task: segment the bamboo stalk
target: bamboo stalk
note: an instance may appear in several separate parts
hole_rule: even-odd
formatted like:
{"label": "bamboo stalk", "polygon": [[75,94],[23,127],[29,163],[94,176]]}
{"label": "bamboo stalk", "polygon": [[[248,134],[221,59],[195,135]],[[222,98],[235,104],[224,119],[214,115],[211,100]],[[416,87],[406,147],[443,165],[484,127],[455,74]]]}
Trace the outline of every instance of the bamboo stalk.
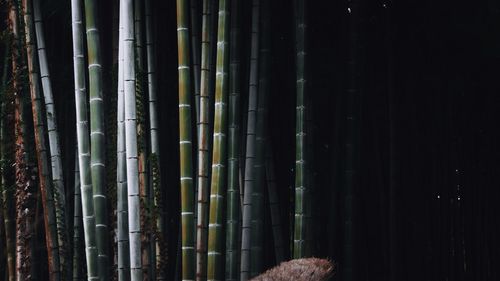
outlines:
{"label": "bamboo stalk", "polygon": [[193,218],[194,212],[192,151],[191,124],[191,92],[190,69],[189,46],[188,7],[188,0],[176,0],[177,16],[178,61],[179,83],[179,134],[180,156],[181,207],[181,216],[182,256],[182,280],[195,280],[195,253],[194,222]]}
{"label": "bamboo stalk", "polygon": [[46,237],[49,271],[49,279],[52,281],[61,280],[60,263],[58,248],[56,219],[54,205],[54,194],[49,167],[47,151],[47,141],[45,135],[46,134],[43,113],[43,108],[41,100],[40,75],[37,68],[38,58],[36,51],[36,47],[32,9],[30,0],[22,0],[24,16],[26,48],[27,48],[27,58],[32,106],[35,137],[36,151],[38,158],[39,184],[42,197]]}
{"label": "bamboo stalk", "polygon": [[98,267],[100,279],[107,280],[109,273],[108,266],[109,262],[108,253],[108,249],[107,204],[106,190],[105,149],[104,114],[103,89],[102,69],[100,39],[99,29],[97,23],[97,0],[85,0],[85,19],[87,40],[88,60],[89,82],[90,110],[90,116],[91,168],[93,195],[96,229],[96,238],[98,254]]}
{"label": "bamboo stalk", "polygon": [[228,137],[228,151],[227,192],[227,208],[226,231],[226,251],[225,256],[226,260],[225,269],[226,273],[225,276],[226,280],[238,280],[239,244],[239,233],[241,206],[240,203],[240,183],[239,179],[240,173],[239,161],[240,147],[240,70],[240,54],[239,50],[240,44],[240,17],[241,13],[240,0],[232,0],[231,5],[230,35],[229,44],[230,48],[229,91],[229,99],[228,116],[229,120]]}
{"label": "bamboo stalk", "polygon": [[307,134],[306,125],[306,115],[307,109],[305,100],[306,98],[307,81],[306,72],[306,55],[305,40],[307,24],[305,21],[305,0],[296,0],[296,68],[296,89],[297,93],[296,112],[296,150],[295,173],[295,206],[293,258],[302,258],[310,255],[310,238],[307,233],[310,217],[309,187],[308,162],[307,155],[305,152]]}
{"label": "bamboo stalk", "polygon": [[[73,231],[73,272],[72,277],[73,281],[83,281],[84,279],[83,271],[81,266],[83,261],[81,255],[82,235],[83,231],[82,226],[82,219],[83,221],[82,213],[81,188],[80,179],[79,162],[78,157],[75,157],[74,180],[74,196]],[[78,156],[78,149],[76,149],[76,156]]]}
{"label": "bamboo stalk", "polygon": [[62,279],[66,279],[66,276],[69,276],[69,268],[67,265],[69,258],[67,249],[68,241],[68,235],[66,226],[68,222],[68,218],[65,211],[65,192],[63,174],[62,162],[60,150],[59,137],[57,126],[57,116],[52,92],[52,88],[46,52],[42,18],[40,6],[40,0],[33,0],[33,7],[35,28],[39,61],[39,66],[41,78],[43,95],[45,103],[46,118],[49,144],[49,151],[52,175],[52,179],[54,190],[54,200],[56,212],[57,231]]}
{"label": "bamboo stalk", "polygon": [[155,240],[155,248],[156,276],[157,280],[166,280],[166,244],[164,236],[164,222],[165,212],[162,200],[161,180],[160,169],[160,154],[158,126],[157,98],[156,55],[156,45],[153,36],[153,17],[152,13],[151,0],[145,0],[145,7],[146,40],[147,62],[148,84],[149,116],[149,122],[151,154],[150,174],[152,191],[153,193],[154,215],[156,227]]}
{"label": "bamboo stalk", "polygon": [[[199,0],[190,0],[190,12],[191,34],[191,51],[193,70],[193,81],[195,100],[196,120],[200,120],[200,94],[201,72],[201,65],[200,61],[201,57],[200,48],[200,36],[199,13]],[[197,127],[197,133],[200,129],[199,123]]]}
{"label": "bamboo stalk", "polygon": [[118,59],[117,112],[117,219],[118,261],[118,281],[126,281],[130,280],[130,264],[129,239],[127,189],[127,159],[125,143],[125,124],[124,91],[124,62],[124,46],[123,41],[124,33],[123,29],[124,25],[123,7],[123,3],[119,4],[119,26]]}
{"label": "bamboo stalk", "polygon": [[217,43],[215,94],[215,105],[212,162],[210,204],[208,244],[208,253],[207,280],[221,280],[225,277],[223,269],[224,261],[223,257],[224,239],[223,225],[224,221],[223,214],[225,199],[226,188],[227,138],[227,111],[229,75],[229,42],[230,4],[229,0],[219,0]]}
{"label": "bamboo stalk", "polygon": [[[5,230],[5,246],[7,261],[7,268],[6,272],[8,281],[14,281],[16,277],[16,257],[15,248],[16,244],[14,219],[12,219],[13,215],[13,210],[14,194],[12,189],[7,182],[7,175],[9,163],[6,155],[8,151],[7,127],[7,121],[8,85],[7,77],[9,73],[8,69],[10,60],[16,58],[13,54],[11,57],[10,53],[16,50],[11,50],[11,46],[17,47],[15,35],[5,41],[3,63],[3,69],[0,87],[0,103],[0,114],[2,118],[0,121],[0,167],[1,177],[0,196],[3,215],[3,223]],[[16,12],[13,7],[9,7],[9,22],[11,35],[14,35],[12,31],[13,19],[11,14]],[[10,42],[12,37],[14,42]],[[13,69],[13,77],[14,75],[15,69]]]}
{"label": "bamboo stalk", "polygon": [[137,128],[136,99],[136,91],[135,93],[136,82],[134,44],[134,29],[133,4],[132,0],[122,0],[123,8],[123,35],[124,59],[123,64],[124,86],[124,101],[125,131],[127,163],[128,207],[132,211],[128,212],[129,234],[131,281],[137,281],[142,280],[141,239],[140,206],[139,174],[138,165]]}
{"label": "bamboo stalk", "polygon": [[211,2],[213,1],[204,0],[203,4],[201,54],[201,85],[199,101],[199,118],[197,123],[198,129],[198,153],[197,188],[197,214],[196,249],[196,278],[201,281],[206,279],[207,269],[207,239],[208,217],[208,196],[210,191],[209,180],[209,162],[210,152],[209,148],[210,116],[209,98],[210,84],[210,43],[212,26],[211,15],[213,13]]}
{"label": "bamboo stalk", "polygon": [[81,199],[86,260],[87,268],[87,277],[91,280],[99,279],[97,264],[96,231],[94,211],[90,165],[90,147],[87,108],[86,77],[85,64],[83,26],[82,7],[82,0],[71,0],[72,14],[72,26],[73,48],[75,98],[76,116],[77,142],[80,177]]}
{"label": "bamboo stalk", "polygon": [[274,243],[275,254],[276,260],[276,264],[279,264],[284,261],[284,245],[283,241],[280,211],[279,198],[277,192],[275,173],[274,160],[273,153],[271,147],[271,145],[267,145],[267,149],[265,149],[266,154],[265,167],[266,179],[268,191],[272,227]]}
{"label": "bamboo stalk", "polygon": [[258,81],[258,66],[259,44],[259,34],[260,0],[253,0],[252,5],[251,49],[250,58],[250,67],[249,90],[248,107],[245,164],[244,189],[242,220],[242,234],[241,257],[240,280],[245,281],[250,278],[250,252],[251,238],[252,202],[252,196],[255,183],[254,164],[256,155],[255,146],[256,124],[257,99]]}

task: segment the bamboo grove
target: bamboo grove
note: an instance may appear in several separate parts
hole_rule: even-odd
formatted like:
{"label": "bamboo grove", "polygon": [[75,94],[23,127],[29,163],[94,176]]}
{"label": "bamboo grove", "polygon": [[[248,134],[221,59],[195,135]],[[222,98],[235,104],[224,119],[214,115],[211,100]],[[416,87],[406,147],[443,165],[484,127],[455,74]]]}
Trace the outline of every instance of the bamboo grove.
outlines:
{"label": "bamboo grove", "polygon": [[[0,280],[119,280],[347,280],[495,280],[498,276],[498,203],[498,130],[496,126],[500,111],[494,75],[468,72],[468,67],[492,72],[500,64],[498,50],[488,49],[478,62],[467,58],[467,51],[483,51],[483,47],[464,42],[464,51],[446,49],[461,41],[460,32],[474,39],[471,31],[452,21],[442,24],[442,15],[459,15],[466,19],[469,7],[438,5],[432,11],[387,1],[227,0],[0,0]],[[486,40],[488,46],[500,46],[499,40]],[[419,23],[422,14],[429,23]]]}

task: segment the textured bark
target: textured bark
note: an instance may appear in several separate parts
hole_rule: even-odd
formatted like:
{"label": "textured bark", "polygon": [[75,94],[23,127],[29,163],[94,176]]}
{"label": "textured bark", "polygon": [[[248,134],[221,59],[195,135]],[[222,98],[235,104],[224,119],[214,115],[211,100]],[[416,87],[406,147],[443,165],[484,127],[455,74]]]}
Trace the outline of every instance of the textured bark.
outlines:
{"label": "textured bark", "polygon": [[330,278],[334,273],[334,265],[328,260],[316,258],[306,258],[304,259],[295,259],[290,261],[284,262],[279,265],[250,280],[252,281],[324,281]]}

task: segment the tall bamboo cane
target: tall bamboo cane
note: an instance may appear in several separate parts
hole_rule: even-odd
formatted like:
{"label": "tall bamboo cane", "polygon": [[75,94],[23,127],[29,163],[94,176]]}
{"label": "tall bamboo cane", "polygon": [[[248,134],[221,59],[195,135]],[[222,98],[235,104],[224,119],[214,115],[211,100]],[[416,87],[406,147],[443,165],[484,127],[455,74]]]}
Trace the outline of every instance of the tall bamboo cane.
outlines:
{"label": "tall bamboo cane", "polygon": [[228,47],[230,15],[230,0],[219,0],[218,25],[216,67],[215,98],[215,106],[212,163],[210,202],[208,246],[208,261],[207,280],[222,280],[224,277],[223,267],[224,263],[223,252],[225,238],[224,237],[223,226],[224,221],[223,212],[224,208],[226,187],[227,139],[227,108],[229,76],[229,49]]}
{"label": "tall bamboo cane", "polygon": [[198,191],[197,196],[197,204],[196,259],[196,272],[197,280],[204,280],[206,277],[207,263],[207,239],[208,217],[209,171],[209,147],[210,115],[209,111],[210,71],[210,57],[211,53],[210,48],[210,43],[212,26],[211,23],[212,5],[210,0],[203,0],[203,7],[202,29],[201,56],[201,92],[199,102],[198,137],[198,158],[197,187]]}
{"label": "tall bamboo cane", "polygon": [[47,141],[45,135],[46,134],[43,113],[43,109],[41,100],[40,77],[37,66],[38,62],[38,57],[36,51],[36,46],[31,2],[28,0],[22,0],[23,7],[26,45],[30,87],[35,135],[36,151],[38,158],[39,181],[44,213],[44,219],[45,227],[50,279],[52,281],[61,279],[59,252],[58,251],[57,230],[53,195],[54,195],[49,166],[47,151]]}
{"label": "tall bamboo cane", "polygon": [[[7,260],[7,275],[8,281],[14,281],[16,276],[15,266],[16,264],[15,243],[15,227],[13,217],[13,208],[14,198],[13,189],[7,182],[7,173],[9,164],[6,157],[8,148],[8,141],[6,134],[8,130],[6,127],[7,125],[7,116],[8,90],[8,80],[9,73],[8,69],[10,65],[9,63],[11,59],[16,59],[15,57],[10,55],[11,51],[11,46],[17,47],[14,36],[6,39],[3,45],[5,52],[3,59],[3,68],[0,87],[0,115],[2,118],[0,121],[0,168],[1,176],[0,197],[3,214],[3,219],[5,230],[5,245]],[[12,19],[10,15],[13,11],[12,6],[9,10],[9,22],[11,34],[13,36],[12,27]],[[14,42],[10,43],[12,37]]]}
{"label": "tall bamboo cane", "polygon": [[307,24],[305,21],[305,0],[296,0],[296,80],[297,101],[296,104],[296,147],[295,182],[295,209],[293,258],[301,258],[310,255],[310,238],[307,233],[310,216],[309,188],[308,164],[305,151],[306,139],[306,112],[307,110],[305,101],[307,80],[306,73],[306,55],[305,40]]}
{"label": "tall bamboo cane", "polygon": [[160,158],[159,138],[158,127],[157,97],[156,58],[156,47],[153,36],[153,17],[152,13],[151,0],[145,0],[146,43],[147,61],[149,112],[149,125],[150,135],[151,157],[150,173],[151,183],[154,199],[153,201],[155,210],[154,215],[156,227],[155,242],[155,255],[157,280],[165,280],[166,276],[166,246],[163,234],[164,228],[164,221],[165,214],[162,199],[160,166],[159,162]]}
{"label": "tall bamboo cane", "polygon": [[227,178],[227,205],[226,236],[226,252],[225,254],[226,262],[225,266],[226,272],[225,276],[226,280],[238,280],[239,245],[240,203],[239,165],[240,139],[240,56],[239,48],[240,46],[240,0],[231,0],[231,7],[230,34],[229,44],[230,48],[229,91],[229,99],[228,116],[229,120],[228,137],[228,157],[227,161],[228,165]]}
{"label": "tall bamboo cane", "polygon": [[62,278],[63,280],[68,274],[69,268],[67,265],[69,251],[66,250],[68,244],[68,235],[66,226],[68,221],[65,210],[66,205],[62,163],[59,140],[59,135],[56,122],[57,118],[52,91],[50,75],[46,53],[42,18],[40,6],[40,0],[33,0],[33,8],[35,24],[35,28],[37,43],[37,48],[39,59],[39,63],[43,94],[45,104],[50,158],[52,175],[52,179],[54,190],[54,200],[56,211],[56,216],[58,235],[58,240]]}
{"label": "tall bamboo cane", "polygon": [[[275,254],[276,260],[276,264],[280,264],[284,259],[284,247],[282,235],[282,230],[280,213],[280,209],[276,185],[275,171],[274,164],[274,159],[271,147],[271,145],[267,145],[267,147],[265,150],[266,155],[265,166],[266,179],[267,183],[269,201],[271,217],[271,221],[273,234]],[[269,140],[265,143],[269,144]]]}
{"label": "tall bamboo cane", "polygon": [[82,222],[83,218],[82,216],[81,193],[80,174],[79,167],[78,150],[76,147],[76,152],[74,174],[74,195],[73,232],[73,256],[72,260],[73,264],[73,272],[72,277],[73,281],[83,281],[84,277],[82,267],[82,259],[80,250],[82,245],[81,236],[83,232],[82,227]]}
{"label": "tall bamboo cane", "polygon": [[264,195],[265,177],[264,152],[266,131],[267,113],[267,105],[269,97],[269,83],[270,53],[270,46],[269,1],[266,1],[261,4],[260,23],[260,30],[259,34],[260,38],[259,55],[258,92],[257,119],[255,133],[255,158],[253,162],[254,175],[255,179],[253,188],[252,199],[252,210],[251,243],[251,261],[250,268],[252,277],[260,274],[263,270],[263,260],[264,256],[263,252],[264,228]]}
{"label": "tall bamboo cane", "polygon": [[128,212],[130,255],[131,281],[137,281],[142,280],[141,240],[140,207],[140,196],[138,166],[137,129],[136,100],[136,94],[135,90],[136,84],[134,41],[134,13],[132,0],[122,0],[123,8],[123,35],[124,59],[123,64],[124,86],[124,101],[125,131],[127,163],[128,205],[130,212]]}
{"label": "tall bamboo cane", "polygon": [[194,222],[193,217],[194,213],[193,180],[192,155],[191,120],[191,92],[190,69],[189,46],[188,0],[176,0],[177,16],[178,61],[179,83],[179,123],[180,165],[181,198],[182,248],[182,280],[195,280],[195,269],[194,264],[195,260],[194,233]]}
{"label": "tall bamboo cane", "polygon": [[248,280],[250,276],[250,252],[251,236],[252,202],[252,196],[255,183],[254,166],[256,152],[255,150],[256,120],[257,100],[258,78],[259,33],[260,0],[253,0],[252,9],[251,47],[250,60],[249,94],[248,103],[248,108],[245,162],[244,191],[242,217],[242,231],[241,260],[240,279],[244,281]]}
{"label": "tall bamboo cane", "polygon": [[73,48],[75,98],[78,156],[80,176],[81,199],[83,222],[86,260],[87,266],[87,276],[89,280],[94,280],[99,279],[97,263],[96,231],[94,211],[90,165],[90,147],[87,108],[86,77],[85,64],[83,26],[82,7],[82,0],[71,0],[72,14],[72,26]]}
{"label": "tall bamboo cane", "polygon": [[119,4],[119,23],[118,60],[117,113],[117,217],[118,263],[118,281],[126,281],[130,280],[130,255],[128,218],[127,185],[127,168],[126,163],[127,159],[125,141],[126,143],[125,132],[124,83],[124,62],[124,46],[123,41],[124,33],[123,29],[124,25],[123,7],[123,3]]}
{"label": "tall bamboo cane", "polygon": [[99,29],[97,23],[97,0],[85,0],[85,18],[87,41],[90,103],[90,129],[91,151],[91,168],[94,208],[95,208],[96,236],[98,255],[98,263],[99,275],[101,279],[105,280],[109,277],[108,262],[108,246],[107,209],[107,205],[105,182],[106,178],[105,165],[105,148],[104,117],[103,88],[100,39]]}
{"label": "tall bamboo cane", "polygon": [[[200,48],[200,36],[199,13],[199,0],[190,0],[190,12],[191,34],[191,51],[193,70],[192,68],[193,76],[193,81],[195,101],[196,120],[198,121],[200,118],[200,99],[201,67],[200,61],[201,57]],[[199,132],[200,128],[198,123],[197,132]]]}

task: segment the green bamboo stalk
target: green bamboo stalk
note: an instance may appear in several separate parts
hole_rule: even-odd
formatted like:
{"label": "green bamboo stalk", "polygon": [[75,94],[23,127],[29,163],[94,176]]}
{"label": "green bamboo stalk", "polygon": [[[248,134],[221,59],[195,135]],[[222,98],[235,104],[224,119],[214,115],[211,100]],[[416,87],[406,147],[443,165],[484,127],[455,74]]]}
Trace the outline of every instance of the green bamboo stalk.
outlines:
{"label": "green bamboo stalk", "polygon": [[78,155],[78,148],[76,148],[75,160],[74,177],[74,195],[73,232],[73,272],[72,277],[73,281],[83,281],[84,277],[82,267],[82,263],[83,261],[81,256],[82,236],[83,231],[82,226],[83,216],[82,218],[81,192],[80,175]]}
{"label": "green bamboo stalk", "polygon": [[136,80],[134,41],[134,29],[133,4],[132,0],[122,0],[123,8],[123,36],[124,58],[123,62],[124,90],[125,142],[126,148],[127,162],[128,208],[132,211],[128,212],[130,257],[131,281],[137,281],[142,280],[143,273],[142,269],[141,250],[141,236],[140,209],[139,173],[138,166],[137,119],[136,108]]}
{"label": "green bamboo stalk", "polygon": [[310,217],[310,205],[308,165],[307,155],[305,152],[306,140],[307,136],[306,129],[306,116],[307,112],[306,101],[307,80],[306,71],[306,45],[305,40],[307,24],[305,21],[305,0],[296,0],[296,69],[296,95],[296,147],[295,182],[295,208],[294,231],[293,258],[302,258],[310,255],[310,238],[307,233]]}
{"label": "green bamboo stalk", "polygon": [[[200,49],[200,36],[199,13],[199,0],[190,0],[190,12],[191,34],[191,51],[193,70],[193,81],[195,100],[196,120],[200,120],[200,94],[201,72],[201,67],[200,60],[201,56]],[[199,124],[197,124],[197,132],[201,131],[200,130]]]}
{"label": "green bamboo stalk", "polygon": [[210,191],[209,182],[209,159],[210,155],[209,147],[210,117],[209,107],[210,75],[210,44],[212,25],[211,19],[212,9],[211,1],[203,0],[203,6],[201,56],[201,91],[199,99],[199,118],[197,123],[198,127],[198,149],[197,196],[197,216],[196,247],[196,278],[201,281],[206,279],[207,269],[207,239],[208,217],[208,196]]}
{"label": "green bamboo stalk", "polygon": [[223,252],[225,239],[223,229],[224,219],[223,214],[225,199],[226,187],[227,137],[227,111],[229,75],[229,50],[228,46],[229,42],[230,6],[230,0],[219,0],[218,22],[216,68],[215,95],[215,105],[212,162],[210,204],[208,243],[208,259],[207,280],[224,280],[224,274],[223,268],[224,262]]}
{"label": "green bamboo stalk", "polygon": [[99,275],[102,280],[107,280],[109,275],[108,263],[109,265],[108,248],[107,207],[106,188],[105,149],[104,114],[103,87],[100,38],[99,29],[97,23],[97,0],[84,0],[85,12],[85,18],[87,41],[89,81],[90,113],[91,171],[92,179],[93,197],[95,213],[96,233],[96,238],[98,254],[98,265]]}
{"label": "green bamboo stalk", "polygon": [[255,181],[253,188],[252,199],[252,210],[251,241],[251,250],[250,273],[252,277],[256,276],[262,272],[264,268],[263,262],[264,258],[263,248],[264,232],[264,197],[265,175],[264,154],[266,130],[267,112],[267,102],[269,98],[269,83],[270,53],[270,44],[269,6],[269,2],[267,1],[261,3],[260,22],[260,30],[259,34],[260,38],[259,54],[258,87],[258,95],[257,116],[255,142],[255,158],[253,162],[253,166]]}
{"label": "green bamboo stalk", "polygon": [[[282,230],[280,213],[280,209],[276,185],[275,171],[274,164],[274,159],[272,151],[271,145],[268,144],[265,150],[266,152],[265,169],[270,209],[275,252],[276,264],[280,264],[284,259],[284,247],[282,235]],[[269,143],[268,139],[267,143]]]}
{"label": "green bamboo stalk", "polygon": [[134,23],[135,45],[136,79],[136,97],[137,131],[138,151],[139,157],[138,162],[139,182],[139,186],[141,202],[141,232],[142,267],[145,278],[154,279],[155,271],[155,267],[151,266],[152,262],[151,243],[151,231],[150,214],[147,209],[151,204],[151,194],[148,182],[149,178],[148,173],[147,153],[148,149],[145,114],[145,93],[147,89],[147,85],[145,51],[144,45],[145,41],[144,28],[144,0],[134,0]]}
{"label": "green bamboo stalk", "polygon": [[72,14],[72,26],[73,48],[75,99],[76,117],[77,139],[78,156],[80,176],[81,200],[85,246],[86,261],[87,267],[87,278],[90,280],[99,280],[96,240],[96,231],[94,211],[90,165],[90,146],[87,107],[86,77],[85,64],[83,27],[82,6],[82,0],[71,0]]}
{"label": "green bamboo stalk", "polygon": [[240,146],[240,67],[240,54],[239,50],[240,44],[240,17],[241,11],[240,4],[240,0],[232,0],[231,5],[230,35],[229,44],[230,48],[229,85],[229,99],[228,116],[229,120],[228,137],[228,156],[227,161],[228,165],[227,178],[227,208],[226,231],[226,249],[225,256],[226,260],[225,269],[226,273],[225,276],[226,280],[238,280],[239,244],[240,206],[239,158]]}
{"label": "green bamboo stalk", "polygon": [[28,0],[22,0],[24,16],[25,36],[26,43],[29,78],[35,135],[36,151],[38,159],[39,182],[44,212],[44,218],[49,269],[49,279],[52,281],[57,280],[61,280],[60,263],[58,248],[56,218],[54,204],[54,195],[49,166],[47,151],[47,141],[45,135],[46,133],[43,114],[43,106],[41,101],[40,76],[37,66],[38,64],[38,57],[36,51],[36,46],[34,30],[34,25],[31,2]]}
{"label": "green bamboo stalk", "polygon": [[252,207],[252,196],[255,183],[255,174],[253,169],[256,155],[255,149],[257,100],[258,80],[259,34],[260,0],[253,0],[252,5],[251,49],[250,58],[249,98],[248,102],[247,125],[245,163],[244,190],[242,220],[242,234],[241,257],[240,280],[245,281],[250,278],[250,258]]}
{"label": "green bamboo stalk", "polygon": [[160,155],[158,125],[157,98],[156,61],[156,48],[153,36],[153,20],[151,4],[151,0],[145,0],[146,43],[147,59],[148,87],[149,113],[149,131],[151,151],[151,156],[150,175],[153,194],[153,201],[155,212],[154,212],[156,228],[155,246],[156,280],[166,280],[166,243],[163,236],[165,211],[162,201],[160,165]]}
{"label": "green bamboo stalk", "polygon": [[125,134],[124,81],[124,46],[123,41],[124,33],[123,29],[124,25],[123,7],[123,3],[119,4],[119,25],[118,58],[117,109],[117,229],[118,257],[118,281],[126,281],[130,280],[129,229],[128,225],[127,178],[127,168],[126,163],[127,159],[125,141],[126,141]]}
{"label": "green bamboo stalk", "polygon": [[176,0],[177,16],[178,61],[179,83],[179,134],[180,156],[181,207],[182,265],[182,280],[195,280],[195,268],[194,264],[195,260],[194,221],[193,173],[192,160],[191,116],[191,92],[190,69],[189,47],[188,0]]}
{"label": "green bamboo stalk", "polygon": [[69,259],[67,250],[68,240],[68,235],[66,226],[69,218],[66,216],[65,207],[65,194],[62,163],[59,140],[59,135],[57,127],[57,116],[53,98],[51,81],[46,52],[42,18],[40,6],[40,0],[33,0],[33,7],[38,56],[39,58],[39,64],[46,115],[49,146],[49,151],[52,175],[52,179],[54,190],[54,200],[56,211],[56,216],[61,273],[63,281],[69,274],[69,268],[67,265]]}
{"label": "green bamboo stalk", "polygon": [[[6,104],[8,101],[7,97],[8,91],[8,81],[7,81],[9,73],[8,69],[10,65],[11,54],[11,46],[15,44],[13,41],[11,44],[11,38],[7,38],[4,43],[4,49],[5,53],[3,59],[3,69],[0,87],[0,115],[2,118],[0,121],[0,160],[1,182],[0,190],[2,203],[1,204],[3,211],[3,222],[5,229],[5,245],[7,260],[7,270],[6,270],[8,281],[14,281],[16,277],[16,259],[15,246],[16,242],[15,235],[15,229],[13,217],[13,204],[14,200],[13,188],[7,185],[7,172],[9,164],[6,155],[8,152],[7,136],[6,135],[7,131]],[[9,9],[9,15],[13,12],[15,12],[11,6]],[[10,30],[12,35],[13,35],[11,22],[10,25]],[[12,18],[8,21],[12,22]]]}

